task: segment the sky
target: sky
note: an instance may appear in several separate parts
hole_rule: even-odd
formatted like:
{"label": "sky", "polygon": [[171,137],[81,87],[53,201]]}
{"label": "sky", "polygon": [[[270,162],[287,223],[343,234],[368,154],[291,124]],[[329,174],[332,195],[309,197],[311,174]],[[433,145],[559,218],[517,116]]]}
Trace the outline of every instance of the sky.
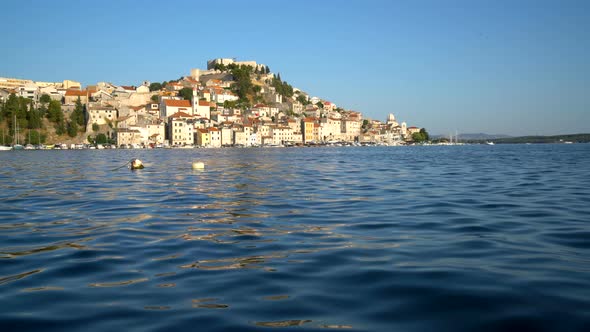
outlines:
{"label": "sky", "polygon": [[590,132],[590,1],[502,0],[407,0],[314,0],[282,1],[260,0],[238,1],[156,1],[104,0],[100,1],[21,0],[3,2],[0,14],[0,76],[46,81],[76,80],[87,86],[102,81],[125,85],[138,85],[145,80],[162,82],[190,75],[190,68],[206,68],[206,61],[215,58],[235,58],[263,63],[293,86],[344,108],[362,112],[364,117],[385,121],[388,114],[393,113],[398,121],[426,129],[430,134],[478,133],[518,135],[547,135]]}

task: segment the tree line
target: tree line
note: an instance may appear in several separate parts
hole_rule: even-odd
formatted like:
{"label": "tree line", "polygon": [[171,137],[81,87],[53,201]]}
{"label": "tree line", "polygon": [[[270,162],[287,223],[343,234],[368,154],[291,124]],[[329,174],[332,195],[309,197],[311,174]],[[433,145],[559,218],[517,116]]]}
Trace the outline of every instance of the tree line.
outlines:
{"label": "tree line", "polygon": [[8,130],[2,138],[2,143],[7,144],[15,143],[16,130],[22,135],[24,130],[28,130],[25,140],[26,144],[33,143],[45,143],[47,137],[45,125],[43,119],[47,119],[54,128],[57,135],[62,135],[66,134],[71,137],[77,136],[78,132],[85,132],[86,108],[78,97],[74,109],[67,120],[62,109],[62,104],[60,100],[53,100],[48,94],[43,94],[36,105],[33,100],[11,93],[4,102],[0,103],[0,124],[5,123]]}

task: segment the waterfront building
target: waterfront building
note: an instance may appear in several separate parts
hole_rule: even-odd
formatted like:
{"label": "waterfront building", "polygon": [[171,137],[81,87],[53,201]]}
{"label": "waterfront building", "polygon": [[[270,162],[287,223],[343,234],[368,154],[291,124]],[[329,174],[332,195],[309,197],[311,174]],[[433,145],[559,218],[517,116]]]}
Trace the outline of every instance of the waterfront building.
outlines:
{"label": "waterfront building", "polygon": [[142,138],[141,132],[139,130],[126,128],[119,128],[117,131],[117,145],[121,146],[122,145],[130,145],[141,144]]}
{"label": "waterfront building", "polygon": [[221,147],[222,145],[221,132],[218,128],[214,127],[209,127],[211,128],[208,128],[210,142],[210,146],[213,147]]}
{"label": "waterfront building", "polygon": [[168,135],[171,145],[190,145],[194,144],[194,127],[193,125],[194,119],[193,115],[180,111],[171,115],[168,119],[169,135]]}
{"label": "waterfront building", "polygon": [[201,128],[200,128],[196,130],[196,145],[201,147],[205,147],[210,145],[210,137],[209,130]]}
{"label": "waterfront building", "polygon": [[307,143],[313,141],[314,141],[314,132],[315,118],[309,117],[305,117],[307,118],[302,119],[301,125],[302,127],[301,131],[303,135],[303,143]]}

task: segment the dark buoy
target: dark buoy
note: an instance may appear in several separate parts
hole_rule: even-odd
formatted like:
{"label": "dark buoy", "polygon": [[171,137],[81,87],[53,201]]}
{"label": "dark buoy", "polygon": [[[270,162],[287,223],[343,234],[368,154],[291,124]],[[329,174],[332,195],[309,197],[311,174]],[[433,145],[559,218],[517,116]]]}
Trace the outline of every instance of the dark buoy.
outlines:
{"label": "dark buoy", "polygon": [[142,169],[144,168],[142,161],[138,159],[132,159],[130,162],[130,168],[131,170]]}

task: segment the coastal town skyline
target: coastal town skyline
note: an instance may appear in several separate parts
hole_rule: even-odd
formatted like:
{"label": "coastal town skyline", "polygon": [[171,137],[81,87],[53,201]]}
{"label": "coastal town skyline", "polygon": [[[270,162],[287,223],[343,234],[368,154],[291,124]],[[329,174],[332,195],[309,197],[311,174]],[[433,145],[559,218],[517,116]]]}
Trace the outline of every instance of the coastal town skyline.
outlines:
{"label": "coastal town skyline", "polygon": [[[219,57],[257,60],[268,65],[294,86],[361,113],[366,117],[383,120],[390,112],[410,123],[415,123],[435,134],[479,132],[514,135],[590,132],[590,105],[584,89],[589,85],[590,67],[587,60],[590,44],[583,35],[588,29],[588,4],[584,2],[520,2],[507,8],[501,4],[462,2],[444,6],[431,1],[421,5],[399,2],[350,2],[342,7],[331,1],[288,4],[258,1],[248,5],[230,1],[223,4],[208,4],[176,1],[166,6],[148,1],[139,6],[133,2],[117,2],[116,11],[107,1],[92,3],[26,1],[6,4],[1,24],[4,29],[14,26],[21,27],[6,37],[7,52],[0,54],[0,76],[45,81],[75,80],[90,85],[105,81],[120,85],[138,85],[145,80],[153,82],[173,80],[189,75],[186,69],[202,66],[203,61]],[[67,33],[47,35],[59,21]]]}

